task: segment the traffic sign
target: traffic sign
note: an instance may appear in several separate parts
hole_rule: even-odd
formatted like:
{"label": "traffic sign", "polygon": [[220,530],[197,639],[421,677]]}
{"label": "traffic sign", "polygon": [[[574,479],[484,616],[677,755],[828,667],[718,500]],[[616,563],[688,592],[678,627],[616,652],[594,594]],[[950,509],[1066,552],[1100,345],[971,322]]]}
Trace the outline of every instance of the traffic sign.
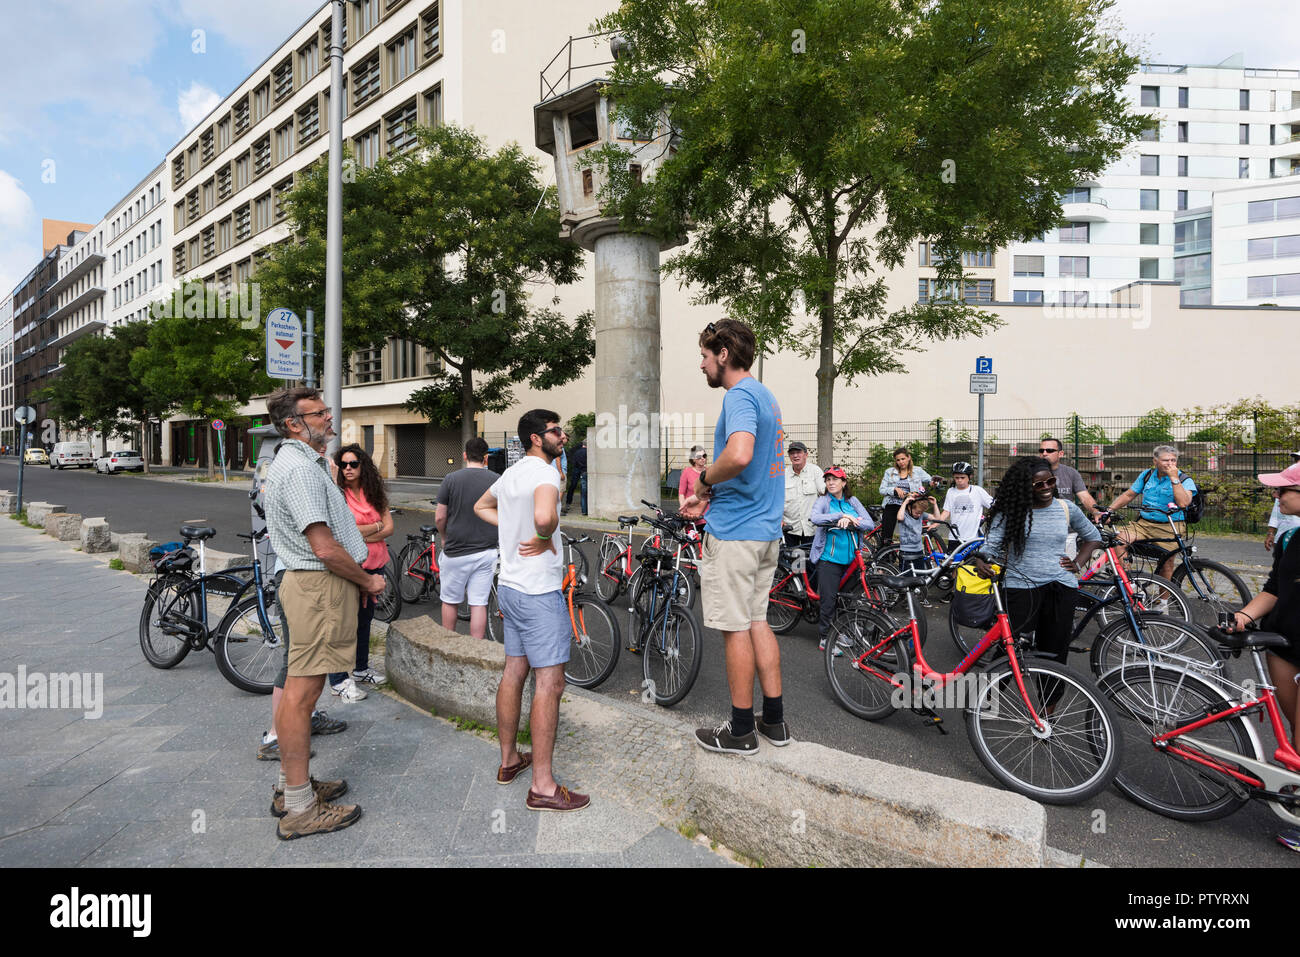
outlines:
{"label": "traffic sign", "polygon": [[970,386],[969,390],[971,393],[994,394],[997,392],[997,378],[996,374],[985,374],[977,373],[970,376]]}
{"label": "traffic sign", "polygon": [[27,406],[20,406],[15,411],[15,421],[20,424],[27,424],[35,421],[36,415],[34,408]]}
{"label": "traffic sign", "polygon": [[266,370],[271,378],[293,379],[304,379],[302,331],[302,323],[293,311],[286,308],[277,308],[268,313],[266,320]]}
{"label": "traffic sign", "polygon": [[977,357],[975,373],[981,375],[987,375],[992,373],[993,369],[992,357]]}
{"label": "traffic sign", "polygon": [[219,419],[212,420],[211,426],[213,429],[219,432],[225,429],[225,424],[223,420]]}

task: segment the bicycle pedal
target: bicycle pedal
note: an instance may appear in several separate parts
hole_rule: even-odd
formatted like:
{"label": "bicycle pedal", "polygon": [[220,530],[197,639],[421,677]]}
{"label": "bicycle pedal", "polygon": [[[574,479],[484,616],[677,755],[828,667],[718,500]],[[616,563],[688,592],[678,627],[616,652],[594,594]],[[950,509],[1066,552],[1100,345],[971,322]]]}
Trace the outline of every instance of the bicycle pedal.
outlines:
{"label": "bicycle pedal", "polygon": [[943,725],[943,720],[941,716],[931,709],[925,706],[921,706],[910,709],[915,713],[936,728],[942,734],[946,736],[947,732]]}
{"label": "bicycle pedal", "polygon": [[1086,654],[1090,652],[1090,646],[1076,645],[1071,645],[1069,650],[1073,653],[1079,653]]}

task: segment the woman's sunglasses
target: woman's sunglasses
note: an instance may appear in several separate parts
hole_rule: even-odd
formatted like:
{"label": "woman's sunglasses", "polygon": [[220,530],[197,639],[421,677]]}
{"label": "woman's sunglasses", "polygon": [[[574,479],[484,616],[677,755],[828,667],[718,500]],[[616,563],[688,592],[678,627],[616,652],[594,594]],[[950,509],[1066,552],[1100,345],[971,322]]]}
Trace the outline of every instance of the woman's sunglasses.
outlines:
{"label": "woman's sunglasses", "polygon": [[340,467],[346,469],[360,468],[361,463],[357,460],[342,460],[340,463]]}

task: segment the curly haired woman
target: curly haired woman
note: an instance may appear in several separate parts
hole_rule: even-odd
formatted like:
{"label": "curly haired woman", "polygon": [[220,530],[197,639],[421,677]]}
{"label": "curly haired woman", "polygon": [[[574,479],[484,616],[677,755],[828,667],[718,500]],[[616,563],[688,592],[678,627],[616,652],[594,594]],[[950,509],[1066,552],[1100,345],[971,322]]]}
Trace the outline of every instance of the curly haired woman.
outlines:
{"label": "curly haired woman", "polygon": [[[1034,631],[1036,649],[1064,663],[1068,656],[1073,624],[1078,571],[1100,545],[1101,534],[1073,502],[1055,498],[1056,479],[1050,464],[1043,458],[1022,458],[1013,463],[1004,474],[989,512],[988,534],[976,562],[980,575],[994,577],[986,561],[996,559],[1004,565],[1005,604],[1013,632],[1020,634]],[[1065,556],[1066,539],[1071,531],[1079,534],[1079,552],[1074,560]]]}

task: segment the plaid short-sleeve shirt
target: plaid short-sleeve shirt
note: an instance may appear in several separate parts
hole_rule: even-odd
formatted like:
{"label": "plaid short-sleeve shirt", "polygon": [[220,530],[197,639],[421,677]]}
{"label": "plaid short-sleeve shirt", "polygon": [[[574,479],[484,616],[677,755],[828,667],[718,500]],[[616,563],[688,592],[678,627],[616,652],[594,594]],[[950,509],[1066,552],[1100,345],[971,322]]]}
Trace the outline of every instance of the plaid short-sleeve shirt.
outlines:
{"label": "plaid short-sleeve shirt", "polygon": [[314,554],[303,532],[310,524],[325,522],[335,538],[359,564],[365,560],[368,550],[344,497],[331,478],[325,457],[300,440],[281,441],[274,460],[267,471],[265,497],[268,532],[272,546],[283,568],[291,570],[325,570],[326,566]]}

